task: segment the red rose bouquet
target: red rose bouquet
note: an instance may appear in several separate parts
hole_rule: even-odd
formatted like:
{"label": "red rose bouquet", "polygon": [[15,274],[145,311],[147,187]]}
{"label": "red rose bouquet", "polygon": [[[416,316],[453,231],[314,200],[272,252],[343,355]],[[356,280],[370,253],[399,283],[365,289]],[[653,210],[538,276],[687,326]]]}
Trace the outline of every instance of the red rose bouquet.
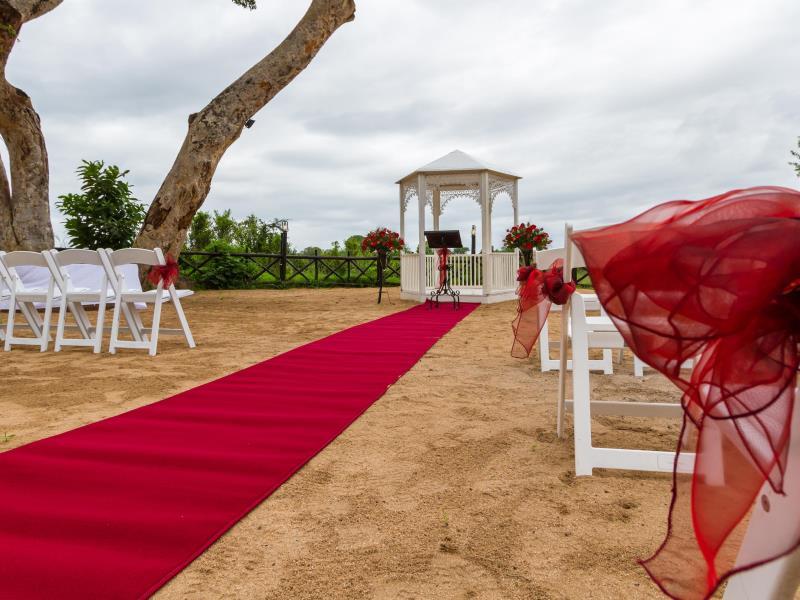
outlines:
{"label": "red rose bouquet", "polygon": [[363,240],[361,246],[363,251],[369,251],[386,254],[392,252],[401,250],[405,247],[405,243],[398,233],[385,228],[377,228],[366,235]]}
{"label": "red rose bouquet", "polygon": [[544,250],[550,245],[551,241],[549,234],[539,227],[534,224],[521,223],[508,229],[504,241],[506,247],[512,249],[518,248],[521,252],[524,258],[525,265],[531,265],[533,250]]}

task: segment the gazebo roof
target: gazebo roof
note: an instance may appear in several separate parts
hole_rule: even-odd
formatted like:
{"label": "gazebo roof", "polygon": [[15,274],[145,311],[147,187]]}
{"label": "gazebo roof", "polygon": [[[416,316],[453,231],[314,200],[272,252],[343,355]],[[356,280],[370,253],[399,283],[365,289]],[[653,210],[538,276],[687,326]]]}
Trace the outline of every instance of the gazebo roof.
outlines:
{"label": "gazebo roof", "polygon": [[485,163],[466,153],[459,150],[455,150],[415,170],[396,182],[398,184],[420,173],[426,174],[457,173],[488,171],[513,179],[520,179],[521,177],[496,168]]}

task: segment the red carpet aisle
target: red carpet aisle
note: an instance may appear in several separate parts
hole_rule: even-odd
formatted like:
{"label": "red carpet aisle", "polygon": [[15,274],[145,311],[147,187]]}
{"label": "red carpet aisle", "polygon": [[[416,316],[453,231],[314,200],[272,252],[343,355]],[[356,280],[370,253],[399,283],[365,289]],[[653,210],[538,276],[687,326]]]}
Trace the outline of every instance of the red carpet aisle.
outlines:
{"label": "red carpet aisle", "polygon": [[150,596],[328,444],[400,378],[439,339],[476,307],[465,303],[459,312],[446,307],[434,311],[420,306],[337,333],[225,377],[148,406],[6,452],[0,458],[0,597],[18,600],[30,598],[137,598]]}

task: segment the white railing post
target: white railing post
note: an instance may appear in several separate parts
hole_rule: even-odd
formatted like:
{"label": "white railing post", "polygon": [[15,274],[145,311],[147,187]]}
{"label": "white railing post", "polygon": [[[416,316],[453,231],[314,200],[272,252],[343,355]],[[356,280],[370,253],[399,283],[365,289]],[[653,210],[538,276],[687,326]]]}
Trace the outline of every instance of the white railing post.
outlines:
{"label": "white railing post", "polygon": [[424,234],[425,228],[425,206],[427,198],[426,176],[420,172],[417,177],[418,213],[418,225],[419,247],[418,266],[419,270],[418,275],[418,282],[419,300],[424,303],[426,296],[426,243]]}

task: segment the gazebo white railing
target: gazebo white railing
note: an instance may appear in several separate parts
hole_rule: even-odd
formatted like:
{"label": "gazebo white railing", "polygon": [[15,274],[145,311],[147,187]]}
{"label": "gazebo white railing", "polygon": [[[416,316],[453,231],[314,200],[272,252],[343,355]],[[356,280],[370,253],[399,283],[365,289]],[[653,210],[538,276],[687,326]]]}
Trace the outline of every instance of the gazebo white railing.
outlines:
{"label": "gazebo white railing", "polygon": [[[511,199],[514,215],[514,225],[519,223],[518,198],[518,183],[519,177],[485,165],[463,152],[456,150],[433,162],[420,168],[398,181],[400,192],[400,234],[405,238],[405,213],[412,198],[417,198],[419,239],[424,241],[426,207],[430,207],[433,217],[432,230],[439,230],[440,217],[446,205],[456,198],[466,198],[477,202],[481,208],[481,227],[482,249],[479,254],[449,254],[448,261],[451,286],[461,292],[462,301],[487,303],[513,299],[515,295],[517,270],[519,265],[519,252],[493,252],[491,238],[492,210],[495,199],[504,193]],[[415,253],[404,253],[401,259],[401,297],[423,301],[438,285],[438,256]],[[417,190],[426,190],[423,195]]]}

